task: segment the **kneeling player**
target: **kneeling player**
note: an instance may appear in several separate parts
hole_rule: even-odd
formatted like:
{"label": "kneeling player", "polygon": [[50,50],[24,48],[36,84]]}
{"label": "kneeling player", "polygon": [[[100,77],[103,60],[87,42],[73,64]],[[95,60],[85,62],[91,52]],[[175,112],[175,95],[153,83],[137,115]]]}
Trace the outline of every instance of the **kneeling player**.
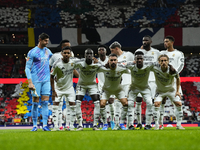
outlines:
{"label": "kneeling player", "polygon": [[100,110],[104,125],[102,130],[106,130],[108,129],[108,125],[107,121],[106,112],[105,106],[107,101],[110,97],[111,95],[115,95],[121,102],[123,106],[121,114],[120,126],[118,129],[115,125],[114,131],[115,130],[119,129],[126,130],[125,126],[124,125],[124,121],[126,117],[128,107],[128,103],[125,93],[121,84],[120,83],[122,78],[122,74],[124,73],[128,73],[128,69],[124,68],[124,67],[117,64],[118,60],[117,55],[115,54],[110,54],[109,57],[109,62],[108,64],[110,69],[108,71],[104,72],[105,80],[103,88],[103,92],[101,96]]}
{"label": "kneeling player", "polygon": [[[155,108],[153,115],[154,115],[155,125],[155,130],[159,130],[158,117],[159,119],[159,108],[163,98],[168,97],[175,105],[178,112],[177,119],[177,129],[185,129],[181,126],[182,116],[183,118],[182,104],[180,100],[181,96],[181,95],[179,92],[180,82],[180,78],[178,73],[177,73],[174,68],[174,71],[170,71],[168,66],[169,62],[169,58],[167,55],[163,54],[164,55],[160,55],[158,59],[160,66],[161,67],[156,67],[156,65],[153,69],[153,71],[155,75],[156,81],[157,86],[156,93],[154,100],[154,104]],[[174,88],[174,78],[176,78],[176,83],[177,85],[175,90]]]}

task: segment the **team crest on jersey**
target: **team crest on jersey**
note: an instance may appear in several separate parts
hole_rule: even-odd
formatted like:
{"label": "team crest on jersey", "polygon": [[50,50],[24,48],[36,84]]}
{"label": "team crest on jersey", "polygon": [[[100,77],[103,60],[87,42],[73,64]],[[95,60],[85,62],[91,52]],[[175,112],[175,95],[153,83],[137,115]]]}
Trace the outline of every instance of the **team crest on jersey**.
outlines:
{"label": "team crest on jersey", "polygon": [[154,55],[154,52],[152,52],[152,55]]}
{"label": "team crest on jersey", "polygon": [[73,63],[71,63],[71,66],[73,66]]}
{"label": "team crest on jersey", "polygon": [[124,56],[123,59],[126,59],[126,56]]}
{"label": "team crest on jersey", "polygon": [[174,57],[175,55],[176,54],[171,55]]}

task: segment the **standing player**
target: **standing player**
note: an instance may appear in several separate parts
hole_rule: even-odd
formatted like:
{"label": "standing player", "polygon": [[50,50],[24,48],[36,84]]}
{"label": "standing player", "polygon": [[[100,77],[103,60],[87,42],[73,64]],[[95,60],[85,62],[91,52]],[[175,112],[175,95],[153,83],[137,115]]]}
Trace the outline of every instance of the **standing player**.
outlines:
{"label": "standing player", "polygon": [[[109,59],[108,58],[106,55],[106,51],[107,53],[106,48],[108,48],[104,45],[99,45],[98,48],[98,52],[99,56],[98,61],[99,62],[104,65],[108,62]],[[111,128],[113,129],[115,125],[114,122],[114,97],[113,95],[109,98],[108,102],[110,111],[111,120],[110,124],[111,122]],[[98,73],[98,87],[101,94],[102,92],[102,88],[104,84],[105,81],[104,74],[105,73],[102,72]]]}
{"label": "standing player", "polygon": [[106,105],[107,100],[111,97],[109,96],[114,95],[119,99],[123,106],[121,114],[120,125],[120,127],[118,128],[115,127],[114,130],[117,129],[117,130],[122,129],[122,130],[126,130],[126,126],[125,128],[124,123],[127,114],[128,104],[128,103],[125,92],[123,89],[123,87],[120,83],[122,78],[122,74],[124,73],[128,73],[129,71],[129,70],[117,64],[118,61],[117,56],[116,54],[110,54],[109,57],[109,63],[108,63],[110,70],[109,70],[104,73],[105,77],[105,80],[103,88],[103,92],[101,96],[101,102],[100,106],[101,108],[100,110],[104,125],[102,130],[107,130],[108,128],[105,105]]}
{"label": "standing player", "polygon": [[[28,79],[28,85],[30,90],[36,90],[37,94],[42,97],[41,98],[42,102],[41,103],[42,107],[43,129],[45,131],[52,131],[48,128],[47,123],[49,110],[48,109],[48,104],[50,92],[50,75],[49,60],[52,55],[52,52],[46,47],[49,41],[49,37],[50,36],[45,33],[43,33],[39,35],[39,42],[37,46],[32,49],[28,52],[26,64],[25,69],[26,75]],[[37,131],[38,108],[39,101],[39,97],[37,97],[32,91],[32,101],[33,99],[32,106],[32,111],[33,129],[30,131]]]}
{"label": "standing player", "polygon": [[[59,104],[58,110],[58,114],[56,114],[56,116],[58,115],[58,122],[60,130],[62,130],[63,129],[62,124],[62,110],[63,102],[62,100]],[[57,61],[59,58],[63,58],[62,53],[63,52],[56,52],[58,53],[54,53],[49,62],[50,66],[53,66],[53,63]],[[70,119],[70,108],[69,103],[66,103],[66,127],[70,128],[69,127]],[[59,48],[60,46],[61,50],[65,47],[69,46],[70,48],[71,46],[71,45],[69,41],[70,40],[62,40],[60,43]],[[74,72],[73,72],[76,77],[79,77],[79,74],[75,69]],[[71,52],[71,57],[75,56],[74,55],[72,51]],[[53,104],[54,105],[55,105],[54,101]],[[54,109],[53,110],[54,112]]]}
{"label": "standing player", "polygon": [[[146,112],[146,128],[150,129],[152,128],[148,127],[151,123],[152,115],[152,106],[151,91],[148,81],[150,72],[153,67],[153,64],[148,66],[143,64],[144,57],[144,53],[140,51],[136,51],[138,52],[135,52],[135,59],[136,65],[131,62],[126,65],[127,68],[130,69],[132,78],[132,82],[130,87],[128,105],[128,119],[129,124],[127,125],[129,128],[129,130],[134,130],[133,120],[134,116],[133,110],[135,100],[138,94],[140,93],[144,99],[147,105]],[[132,115],[133,113],[133,116],[130,115]]]}
{"label": "standing player", "polygon": [[[159,50],[155,49],[151,47],[152,40],[150,36],[148,35],[147,35],[143,37],[142,41],[143,45],[141,46],[144,48],[136,50],[136,52],[138,51],[142,51],[144,54],[144,62],[147,63],[153,63],[157,62],[158,58],[160,54]],[[141,113],[141,109],[142,99],[141,95],[139,94],[136,99],[136,107],[137,123],[138,123],[136,129],[142,129]],[[151,93],[152,101],[155,95],[156,86],[154,73],[151,70],[149,77],[149,86],[151,89]],[[148,125],[147,123],[144,129],[149,130],[151,127],[151,120]],[[148,111],[150,111],[149,114],[152,115],[152,110],[149,109]]]}
{"label": "standing player", "polygon": [[83,130],[82,119],[81,103],[85,94],[86,94],[86,91],[88,91],[94,103],[94,115],[93,130],[99,130],[99,128],[97,126],[98,121],[100,113],[100,102],[99,104],[100,98],[98,88],[96,81],[96,74],[99,69],[101,65],[93,63],[93,57],[94,55],[93,50],[88,48],[88,49],[85,50],[85,59],[76,64],[78,69],[79,67],[80,71],[79,80],[76,87],[76,113],[79,126],[78,125],[77,131],[79,131]]}
{"label": "standing player", "polygon": [[[118,57],[118,62],[121,63],[125,63],[129,61],[134,61],[134,55],[130,52],[122,51],[120,43],[116,42],[114,42],[110,45],[109,49],[110,48],[112,54],[116,54]],[[125,94],[127,97],[130,86],[131,82],[131,77],[130,72],[128,72],[122,75],[122,80],[121,84],[123,85],[123,89],[125,92]],[[118,99],[117,101],[116,99],[115,104],[115,120],[116,128],[119,124],[119,119],[121,104]]]}
{"label": "standing player", "polygon": [[[153,69],[155,75],[156,81],[157,86],[156,93],[154,100],[154,107],[155,105],[154,111],[155,129],[155,130],[159,130],[158,117],[159,119],[159,108],[163,98],[167,97],[171,98],[170,99],[175,105],[178,113],[177,118],[177,129],[184,129],[181,125],[182,118],[183,114],[182,109],[182,104],[180,98],[181,98],[181,94],[179,93],[180,83],[180,78],[178,73],[174,68],[174,71],[170,71],[168,66],[169,62],[169,58],[167,55],[163,54],[161,55],[160,55],[158,59],[160,66],[158,67],[155,66]],[[176,78],[176,88],[174,88],[174,78]]]}
{"label": "standing player", "polygon": [[[180,51],[176,49],[174,49],[173,45],[175,41],[174,37],[170,36],[166,36],[164,40],[164,45],[167,50],[165,50],[161,51],[161,54],[166,54],[169,58],[169,64],[170,64],[175,68],[178,73],[180,73],[182,70],[184,66],[184,54]],[[160,129],[163,129],[164,128],[163,123],[164,111],[164,107],[166,106],[164,106],[166,102],[166,98],[164,98],[161,105],[160,112]],[[175,110],[175,115],[177,119],[179,116],[178,112],[179,111]],[[182,96],[182,92],[181,85],[179,91],[181,94]],[[174,84],[174,88],[176,88],[176,84]],[[181,125],[179,128],[183,128]],[[182,114],[183,116],[183,111]]]}
{"label": "standing player", "polygon": [[[68,102],[70,106],[70,117],[69,115],[70,121],[70,128],[66,128],[66,130],[74,130],[74,126],[73,126],[75,119],[76,114],[75,111],[76,107],[75,102],[75,92],[73,86],[73,72],[75,65],[74,61],[70,59],[71,55],[71,48],[67,46],[68,47],[64,47],[61,52],[62,56],[62,58],[60,58],[54,63],[52,68],[51,71],[51,78],[52,94],[52,98],[54,98],[55,99],[53,107],[53,114],[54,126],[55,124],[53,131],[57,131],[59,130],[58,125],[58,115],[59,103],[63,101],[63,97],[64,95],[67,99],[66,102],[66,106]],[[54,82],[56,83],[54,87]],[[55,75],[56,77],[56,82],[55,79]]]}

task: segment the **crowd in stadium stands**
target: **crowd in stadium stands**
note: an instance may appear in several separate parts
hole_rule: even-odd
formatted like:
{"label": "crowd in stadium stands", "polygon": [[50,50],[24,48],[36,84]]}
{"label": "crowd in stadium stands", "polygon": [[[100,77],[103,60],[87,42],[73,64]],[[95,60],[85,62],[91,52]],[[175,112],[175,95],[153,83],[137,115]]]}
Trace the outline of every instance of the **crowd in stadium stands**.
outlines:
{"label": "crowd in stadium stands", "polygon": [[24,68],[25,66],[25,60],[23,57],[23,59],[17,56],[13,57],[15,56],[2,56],[1,54],[0,59],[0,78],[24,78],[25,76]]}
{"label": "crowd in stadium stands", "polygon": [[103,27],[115,28],[118,27],[126,27],[130,28],[135,27],[189,27],[200,26],[200,1],[196,0],[128,0],[116,0],[118,1],[110,0],[42,0],[29,0],[31,1],[23,0],[21,1],[9,0],[8,3],[3,0],[0,0],[0,28],[22,28],[33,27],[38,28],[45,27],[43,28],[62,27],[71,28],[82,27],[96,27],[94,28]]}

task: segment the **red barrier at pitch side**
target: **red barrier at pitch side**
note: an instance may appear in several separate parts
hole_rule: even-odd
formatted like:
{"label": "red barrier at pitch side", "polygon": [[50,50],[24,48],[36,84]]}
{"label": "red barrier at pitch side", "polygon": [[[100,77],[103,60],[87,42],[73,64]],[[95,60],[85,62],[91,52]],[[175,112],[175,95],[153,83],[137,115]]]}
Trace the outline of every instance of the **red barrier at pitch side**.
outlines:
{"label": "red barrier at pitch side", "polygon": [[[19,84],[20,82],[24,82],[28,79],[26,78],[0,78],[0,84]],[[200,82],[200,77],[179,77],[181,78],[181,82]],[[78,78],[73,78],[73,82],[77,83],[78,82]],[[96,80],[98,84],[98,79],[96,79]]]}

